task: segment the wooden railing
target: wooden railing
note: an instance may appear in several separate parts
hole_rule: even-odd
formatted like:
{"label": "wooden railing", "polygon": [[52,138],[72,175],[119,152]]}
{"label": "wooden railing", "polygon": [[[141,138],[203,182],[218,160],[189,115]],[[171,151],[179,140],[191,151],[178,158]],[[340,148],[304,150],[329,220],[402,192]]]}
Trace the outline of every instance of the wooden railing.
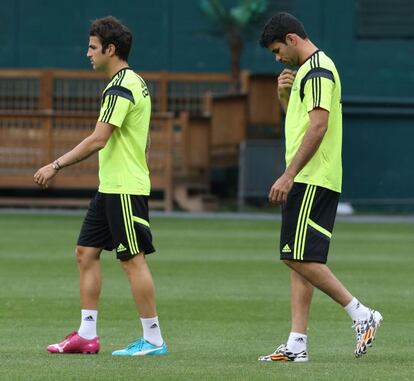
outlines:
{"label": "wooden railing", "polygon": [[[84,138],[90,134],[96,124],[96,118],[92,115],[67,115],[55,113],[43,114],[39,112],[35,114],[10,114],[0,113],[0,188],[34,188],[33,175],[38,168],[58,157],[72,148]],[[154,114],[151,121],[151,147],[149,161],[151,176],[152,189],[162,193],[162,198],[155,203],[166,210],[172,210],[173,182],[172,160],[173,156],[173,138],[174,118],[172,114]],[[69,189],[96,189],[98,184],[98,166],[97,155],[73,166],[66,168],[52,180],[51,187]]]}
{"label": "wooden railing", "polygon": [[[16,110],[25,111],[46,110],[79,112],[98,111],[101,92],[109,81],[102,74],[92,71],[55,69],[57,70],[33,70],[1,69],[0,74],[0,110]],[[139,73],[147,83],[152,99],[154,112],[172,112],[176,114],[184,110],[192,115],[201,115],[203,111],[203,98],[206,93],[223,94],[229,92],[230,76],[226,74],[214,73],[171,73],[163,72],[145,72]]]}

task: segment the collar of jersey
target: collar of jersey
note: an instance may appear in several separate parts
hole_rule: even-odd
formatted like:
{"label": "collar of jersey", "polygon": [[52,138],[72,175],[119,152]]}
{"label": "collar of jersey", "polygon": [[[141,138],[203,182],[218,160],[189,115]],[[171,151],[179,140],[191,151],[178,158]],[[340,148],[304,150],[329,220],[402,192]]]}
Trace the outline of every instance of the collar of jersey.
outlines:
{"label": "collar of jersey", "polygon": [[126,70],[133,70],[133,69],[129,67],[125,67],[119,70],[119,71],[115,73],[111,79],[111,82],[115,77],[115,76],[119,74],[121,71]]}
{"label": "collar of jersey", "polygon": [[320,52],[322,51],[319,49],[318,49],[308,57],[300,66],[301,66],[303,65],[315,55]]}

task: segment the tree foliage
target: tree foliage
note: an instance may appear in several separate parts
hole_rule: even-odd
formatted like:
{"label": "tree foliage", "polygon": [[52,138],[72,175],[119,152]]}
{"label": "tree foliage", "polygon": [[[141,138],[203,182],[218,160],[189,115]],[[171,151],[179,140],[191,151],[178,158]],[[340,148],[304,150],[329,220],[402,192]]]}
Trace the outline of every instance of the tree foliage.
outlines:
{"label": "tree foliage", "polygon": [[231,61],[232,87],[233,91],[239,90],[240,70],[240,61],[245,42],[257,37],[257,28],[263,24],[267,8],[267,0],[240,0],[239,4],[233,7],[228,8],[224,6],[221,0],[200,0],[200,10],[210,22],[211,26],[205,33],[213,37],[222,38],[226,40],[230,50]]}

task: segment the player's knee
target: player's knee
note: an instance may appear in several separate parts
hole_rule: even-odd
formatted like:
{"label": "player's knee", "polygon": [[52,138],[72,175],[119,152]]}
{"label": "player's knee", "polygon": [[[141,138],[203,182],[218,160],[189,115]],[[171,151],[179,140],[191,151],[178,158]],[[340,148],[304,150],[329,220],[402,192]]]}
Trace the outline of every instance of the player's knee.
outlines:
{"label": "player's knee", "polygon": [[78,265],[82,265],[85,260],[85,247],[80,246],[76,246],[75,251],[76,260],[78,264]]}
{"label": "player's knee", "polygon": [[82,267],[88,266],[93,262],[98,259],[99,259],[99,253],[91,252],[89,248],[82,246],[77,245],[75,249],[75,254],[78,265]]}
{"label": "player's knee", "polygon": [[132,273],[139,268],[141,263],[144,259],[144,255],[141,253],[139,253],[128,258],[120,261],[121,265],[124,270],[128,275]]}
{"label": "player's knee", "polygon": [[134,271],[134,265],[132,259],[133,258],[128,258],[128,259],[120,261],[121,265],[123,269],[127,275],[129,277]]}

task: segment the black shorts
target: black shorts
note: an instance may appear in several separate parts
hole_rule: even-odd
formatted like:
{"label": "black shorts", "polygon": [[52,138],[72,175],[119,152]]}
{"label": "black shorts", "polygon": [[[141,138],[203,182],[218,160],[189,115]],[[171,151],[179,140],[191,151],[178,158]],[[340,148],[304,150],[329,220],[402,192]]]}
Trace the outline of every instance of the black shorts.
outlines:
{"label": "black shorts", "polygon": [[77,244],[81,246],[100,248],[107,250],[116,250],[117,258],[121,260],[128,260],[133,256],[141,252],[149,254],[155,251],[152,242],[152,236],[149,225],[148,206],[148,197],[140,195],[114,194],[106,194],[98,192],[91,201],[81,229]]}
{"label": "black shorts", "polygon": [[282,221],[280,245],[280,249],[281,259],[285,259],[301,261],[326,263],[329,249],[330,240],[334,225],[339,198],[340,194],[331,190],[321,187],[313,185],[300,183],[295,183],[288,195],[287,201],[282,207]]}

